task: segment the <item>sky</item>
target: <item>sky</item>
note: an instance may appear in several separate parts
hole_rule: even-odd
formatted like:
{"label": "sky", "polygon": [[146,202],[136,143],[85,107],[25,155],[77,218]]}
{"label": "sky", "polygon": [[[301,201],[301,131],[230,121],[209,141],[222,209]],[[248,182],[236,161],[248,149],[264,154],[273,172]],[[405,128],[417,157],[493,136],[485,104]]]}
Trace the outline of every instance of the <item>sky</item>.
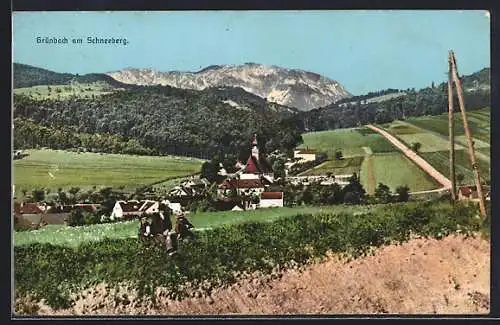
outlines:
{"label": "sky", "polygon": [[[448,51],[454,49],[460,74],[470,74],[490,65],[490,18],[485,10],[456,11],[394,11],[344,10],[340,11],[185,11],[167,12],[163,11],[113,12],[13,12],[13,61],[36,66],[58,72],[85,74],[111,72],[129,67],[140,68],[151,68],[162,71],[197,71],[209,65],[252,62],[314,72],[339,82],[354,95],[390,88],[422,88],[447,79]],[[106,38],[126,38],[129,44],[85,44],[88,36]],[[37,44],[36,37],[68,37],[69,44]],[[71,44],[71,38],[83,38],[84,44]]]}

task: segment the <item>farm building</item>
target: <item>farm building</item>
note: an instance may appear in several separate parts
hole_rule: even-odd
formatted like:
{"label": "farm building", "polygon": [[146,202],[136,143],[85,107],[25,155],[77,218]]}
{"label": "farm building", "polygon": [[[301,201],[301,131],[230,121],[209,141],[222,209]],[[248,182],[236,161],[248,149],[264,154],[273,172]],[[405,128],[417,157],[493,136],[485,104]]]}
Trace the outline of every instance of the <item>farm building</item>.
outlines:
{"label": "farm building", "polygon": [[308,148],[304,149],[298,149],[294,151],[294,158],[297,159],[304,161],[313,161],[317,159],[316,151]]}
{"label": "farm building", "polygon": [[279,207],[283,207],[284,206],[283,201],[283,192],[262,192],[260,196],[260,201],[259,208]]}
{"label": "farm building", "polygon": [[[476,186],[460,186],[458,192],[458,199],[461,200],[478,200],[478,195]],[[490,187],[488,186],[483,186],[482,189],[485,196],[485,199],[489,201],[490,199]]]}
{"label": "farm building", "polygon": [[169,195],[173,197],[177,197],[190,198],[194,197],[195,193],[191,188],[183,186],[175,186],[169,193]]}
{"label": "farm building", "polygon": [[146,214],[158,212],[159,206],[159,202],[147,200],[143,201],[132,200],[130,201],[118,201],[116,202],[110,217],[112,220],[116,218],[119,219],[127,217],[141,216],[142,214]]}

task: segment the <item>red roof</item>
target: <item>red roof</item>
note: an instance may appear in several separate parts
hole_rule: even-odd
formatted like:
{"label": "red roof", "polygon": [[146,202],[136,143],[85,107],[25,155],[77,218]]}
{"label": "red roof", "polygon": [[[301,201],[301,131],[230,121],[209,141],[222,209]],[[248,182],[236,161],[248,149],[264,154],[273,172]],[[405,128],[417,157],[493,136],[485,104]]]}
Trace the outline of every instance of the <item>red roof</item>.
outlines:
{"label": "red roof", "polygon": [[120,206],[121,206],[123,212],[139,212],[139,210],[142,205],[140,202],[120,202]]}
{"label": "red roof", "polygon": [[219,186],[222,188],[260,188],[264,187],[260,179],[233,179],[231,180],[226,180]]}
{"label": "red roof", "polygon": [[298,149],[298,152],[296,153],[301,154],[315,154],[316,152],[315,150],[311,149]]}
{"label": "red roof", "polygon": [[14,206],[14,212],[17,214],[42,214],[43,212],[36,203],[26,203],[21,206],[21,204],[17,203],[15,203]]}
{"label": "red roof", "polygon": [[143,206],[141,210],[141,211],[145,211],[155,204],[155,202],[153,202],[149,201],[151,202],[147,202],[144,204],[143,202]]}
{"label": "red roof", "polygon": [[262,193],[261,194],[261,199],[282,199],[283,197],[283,193],[281,192],[264,192]]}
{"label": "red roof", "polygon": [[264,157],[260,157],[258,161],[254,156],[251,155],[248,159],[247,162],[246,166],[244,171],[248,173],[268,173],[272,172],[272,168]]}
{"label": "red roof", "polygon": [[91,204],[75,204],[74,207],[76,209],[78,208],[85,212],[94,213],[97,209],[97,207],[95,205]]}

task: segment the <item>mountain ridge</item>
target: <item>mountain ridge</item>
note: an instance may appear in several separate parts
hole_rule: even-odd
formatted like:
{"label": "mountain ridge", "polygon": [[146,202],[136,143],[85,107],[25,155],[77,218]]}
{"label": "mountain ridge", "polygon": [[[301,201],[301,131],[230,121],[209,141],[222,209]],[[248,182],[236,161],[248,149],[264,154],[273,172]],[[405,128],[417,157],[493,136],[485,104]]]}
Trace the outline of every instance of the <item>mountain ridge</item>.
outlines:
{"label": "mountain ridge", "polygon": [[187,71],[170,71],[164,72],[150,68],[127,68],[120,70],[105,73],[116,80],[127,84],[148,85],[168,85],[176,88],[202,90],[207,88],[224,86],[239,87],[271,102],[305,111],[328,105],[341,99],[352,96],[338,81],[330,79],[319,74],[299,69],[290,69],[277,66],[254,63],[247,63],[240,65],[212,65],[195,72]]}

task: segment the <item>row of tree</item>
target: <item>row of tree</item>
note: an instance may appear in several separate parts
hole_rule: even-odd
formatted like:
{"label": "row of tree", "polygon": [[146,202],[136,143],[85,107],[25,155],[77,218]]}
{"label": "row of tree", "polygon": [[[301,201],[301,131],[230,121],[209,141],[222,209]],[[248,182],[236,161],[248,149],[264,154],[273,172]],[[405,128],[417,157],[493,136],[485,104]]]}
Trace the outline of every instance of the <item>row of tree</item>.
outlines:
{"label": "row of tree", "polygon": [[305,205],[325,205],[348,204],[366,204],[381,203],[404,202],[408,201],[409,197],[409,188],[406,186],[400,186],[396,188],[395,193],[392,193],[387,185],[380,183],[377,188],[373,196],[367,195],[365,190],[359,180],[359,178],[355,173],[349,180],[349,184],[343,187],[335,183],[331,185],[321,185],[320,182],[313,182],[308,185],[297,185],[289,184],[284,187],[284,206]]}

